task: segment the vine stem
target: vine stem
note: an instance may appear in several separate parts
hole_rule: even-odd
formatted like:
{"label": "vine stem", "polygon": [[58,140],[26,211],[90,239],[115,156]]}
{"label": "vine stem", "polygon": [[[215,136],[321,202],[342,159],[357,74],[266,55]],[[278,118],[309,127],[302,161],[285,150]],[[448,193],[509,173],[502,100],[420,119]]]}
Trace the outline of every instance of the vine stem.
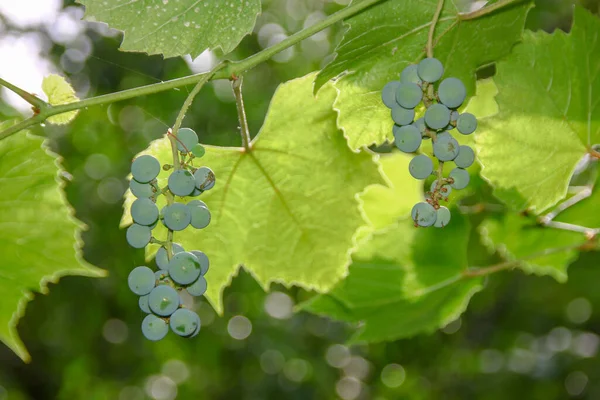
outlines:
{"label": "vine stem", "polygon": [[437,8],[434,15],[433,19],[431,23],[428,35],[427,48],[427,57],[433,57],[433,49],[434,47],[433,42],[435,30],[436,26],[441,14],[444,4],[444,0],[438,0]]}
{"label": "vine stem", "polygon": [[0,86],[3,86],[17,94],[19,96],[24,100],[30,104],[37,110],[41,110],[50,106],[47,103],[41,99],[11,83],[1,78],[0,79]]}
{"label": "vine stem", "polygon": [[487,7],[484,7],[474,11],[473,12],[458,14],[458,19],[462,21],[470,20],[474,19],[479,18],[488,14],[492,13],[497,10],[515,3],[523,2],[525,0],[499,0],[499,1]]}
{"label": "vine stem", "polygon": [[585,245],[578,244],[574,245],[546,249],[542,251],[534,253],[516,260],[508,261],[482,268],[470,268],[463,271],[461,276],[471,278],[484,276],[505,270],[513,269],[525,261],[539,257],[571,250],[580,249],[585,249]]}
{"label": "vine stem", "polygon": [[247,151],[251,151],[251,139],[247,121],[243,99],[242,88],[243,81],[243,77],[239,76],[232,80],[232,87],[236,101],[236,104],[240,126],[240,133],[243,147]]}
{"label": "vine stem", "polygon": [[29,127],[42,122],[51,116],[92,106],[108,104],[133,98],[157,93],[184,86],[194,84],[202,80],[227,79],[233,76],[242,74],[269,59],[280,52],[344,19],[351,17],[376,4],[388,0],[365,0],[354,3],[331,15],[319,22],[290,36],[277,44],[239,61],[225,61],[219,64],[209,72],[189,76],[95,97],[67,104],[40,108],[40,113],[8,128],[0,133],[0,140]]}

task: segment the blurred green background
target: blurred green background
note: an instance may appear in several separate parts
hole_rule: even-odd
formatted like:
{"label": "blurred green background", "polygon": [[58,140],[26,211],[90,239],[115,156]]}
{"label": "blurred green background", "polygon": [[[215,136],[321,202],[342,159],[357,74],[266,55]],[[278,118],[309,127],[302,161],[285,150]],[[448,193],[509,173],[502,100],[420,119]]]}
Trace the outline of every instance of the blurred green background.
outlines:
{"label": "blurred green background", "polygon": [[[127,246],[123,231],[118,229],[129,164],[133,156],[166,131],[191,87],[111,105],[84,110],[70,127],[37,127],[33,132],[50,138],[52,148],[63,157],[67,196],[78,217],[89,227],[83,234],[85,259],[111,273],[106,279],[68,277],[51,286],[49,295],[36,295],[19,325],[19,332],[34,360],[27,365],[0,343],[0,400],[37,399],[143,400],[200,399],[376,399],[600,399],[600,256],[586,253],[569,269],[569,283],[561,285],[549,278],[530,277],[516,271],[490,277],[486,290],[475,296],[466,314],[437,333],[391,343],[345,347],[352,328],[305,313],[293,314],[293,306],[312,294],[275,286],[267,294],[243,271],[224,292],[225,314],[219,318],[206,302],[195,304],[203,322],[201,334],[192,341],[170,336],[156,344],[143,339],[139,326],[143,316],[125,281],[131,268],[143,262],[143,253]],[[22,71],[56,71],[68,77],[82,98],[175,78],[208,69],[221,58],[221,54],[205,53],[195,61],[117,52],[121,36],[100,23],[81,23],[82,8],[69,1],[55,4],[55,11],[36,21],[13,10],[20,1],[0,1],[0,71],[9,80],[8,63]],[[245,79],[245,97],[251,132],[257,133],[277,84],[318,69],[326,63],[344,31],[341,23],[278,55],[275,59],[254,69]],[[230,58],[241,59],[270,45],[342,8],[347,1],[301,0],[266,0],[253,34],[245,38]],[[203,143],[239,146],[236,110],[228,81],[214,81],[204,88],[184,123],[197,131]],[[573,0],[538,0],[528,19],[529,30],[570,29]],[[0,113],[5,116],[22,106],[6,97],[0,104]],[[598,15],[600,1],[588,0],[579,2]],[[23,4],[48,7],[49,0],[23,0]],[[34,53],[30,66],[19,51],[24,47]]]}

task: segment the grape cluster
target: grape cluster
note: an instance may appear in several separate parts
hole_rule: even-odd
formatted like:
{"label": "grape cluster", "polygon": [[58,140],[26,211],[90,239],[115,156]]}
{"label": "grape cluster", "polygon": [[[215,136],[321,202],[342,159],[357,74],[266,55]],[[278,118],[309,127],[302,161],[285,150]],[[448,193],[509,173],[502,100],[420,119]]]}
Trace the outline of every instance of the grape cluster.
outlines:
{"label": "grape cluster", "polygon": [[[409,172],[416,179],[423,180],[434,174],[437,178],[431,185],[426,195],[426,202],[417,203],[412,209],[411,216],[416,226],[426,227],[433,226],[442,228],[448,224],[451,216],[448,208],[439,204],[441,200],[447,201],[452,189],[461,190],[468,185],[470,178],[466,170],[475,160],[475,153],[471,147],[459,144],[449,131],[456,129],[460,134],[469,135],[477,129],[477,119],[470,113],[460,113],[456,110],[462,105],[466,98],[466,89],[461,80],[453,77],[446,78],[436,85],[445,72],[441,62],[435,58],[426,58],[417,64],[409,65],[400,73],[400,80],[388,82],[382,90],[382,101],[390,110],[394,123],[393,131],[396,147],[406,153],[414,153],[419,149],[423,140],[432,139],[433,145],[433,158],[437,159],[439,167],[438,171],[434,173],[434,161],[425,154],[416,155],[409,164]],[[443,163],[453,161],[456,166],[447,177],[443,177]],[[422,102],[425,108],[423,117],[416,119],[416,109]]]}
{"label": "grape cluster", "polygon": [[[159,161],[151,155],[143,155],[136,158],[131,165],[131,173],[130,190],[137,199],[131,204],[131,215],[134,223],[127,229],[126,236],[128,243],[135,248],[143,248],[150,243],[156,243],[162,245],[154,257],[159,270],[154,271],[146,266],[138,266],[131,271],[128,278],[129,289],[139,297],[139,308],[147,314],[142,323],[142,331],[147,340],[158,341],[165,337],[170,328],[177,335],[185,337],[193,337],[198,334],[201,324],[199,316],[194,312],[183,307],[180,292],[185,289],[191,296],[201,296],[206,292],[207,286],[205,275],[209,268],[209,259],[201,250],[185,251],[181,245],[167,241],[160,241],[152,236],[152,230],[160,222],[171,231],[180,231],[189,226],[198,229],[205,228],[210,223],[211,215],[205,203],[200,200],[190,200],[187,204],[175,202],[175,197],[195,197],[215,186],[215,174],[207,167],[194,168],[191,163],[195,158],[204,156],[205,149],[198,142],[198,138],[195,132],[188,128],[181,128],[176,138],[181,168],[174,169],[165,188],[159,188],[157,178],[161,169]],[[167,204],[159,211],[156,202],[160,195],[167,197]],[[165,165],[163,170],[170,170],[173,166]]]}

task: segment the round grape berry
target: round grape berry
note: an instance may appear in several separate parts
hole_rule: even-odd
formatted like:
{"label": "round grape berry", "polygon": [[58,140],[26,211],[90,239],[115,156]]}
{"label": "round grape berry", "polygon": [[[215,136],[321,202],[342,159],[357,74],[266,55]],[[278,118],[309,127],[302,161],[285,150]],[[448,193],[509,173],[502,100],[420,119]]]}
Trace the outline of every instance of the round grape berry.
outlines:
{"label": "round grape berry", "polygon": [[206,274],[209,269],[209,260],[205,253],[201,251],[197,250],[192,250],[194,251],[189,251],[193,254],[194,254],[200,263],[201,269],[201,274],[202,276]]}
{"label": "round grape berry", "polygon": [[196,144],[192,149],[191,151],[193,155],[197,158],[200,158],[204,156],[206,151],[204,147],[200,144]]}
{"label": "round grape berry", "polygon": [[457,129],[460,133],[464,135],[468,135],[472,133],[476,130],[477,126],[477,121],[476,117],[472,114],[468,113],[463,113],[458,117],[457,122]]}
{"label": "round grape berry", "polygon": [[194,174],[196,188],[203,191],[211,189],[214,186],[216,178],[213,172],[210,168],[206,167],[201,167],[195,171]]}
{"label": "round grape berry", "polygon": [[131,171],[133,178],[140,183],[147,183],[151,181],[157,177],[161,169],[160,164],[157,159],[150,155],[142,155],[134,160],[131,166]]}
{"label": "round grape berry", "polygon": [[165,206],[162,211],[163,221],[166,227],[174,231],[180,231],[186,228],[190,224],[191,220],[191,214],[189,209],[186,205],[179,203],[174,203],[174,204]]}
{"label": "round grape berry", "polygon": [[183,197],[192,194],[195,188],[196,184],[195,178],[189,171],[185,170],[175,170],[169,177],[168,181],[168,185],[169,189],[174,195]]}
{"label": "round grape berry", "polygon": [[406,109],[413,109],[422,101],[423,93],[421,87],[414,83],[400,83],[397,88],[396,93],[396,102],[401,106]]}
{"label": "round grape berry", "polygon": [[410,83],[414,83],[421,86],[422,82],[417,72],[418,68],[417,64],[413,64],[408,66],[401,72],[400,79],[401,82]]}
{"label": "round grape berry", "polygon": [[470,167],[473,163],[475,159],[475,155],[473,149],[466,145],[461,145],[459,148],[459,152],[458,156],[454,160],[456,166],[462,168],[466,168]]}
{"label": "round grape berry", "polygon": [[[162,270],[167,270],[168,268],[169,259],[165,248],[161,247],[157,252],[155,256],[155,261],[158,267]],[[174,254],[185,251],[184,249],[180,244],[176,243],[172,243],[172,250]]]}
{"label": "round grape berry", "polygon": [[142,323],[142,332],[145,337],[149,340],[154,341],[158,341],[162,339],[167,335],[169,328],[166,322],[162,319],[154,315],[150,314],[145,317]]}
{"label": "round grape berry", "polygon": [[137,248],[143,248],[148,245],[151,239],[152,235],[150,227],[137,224],[133,223],[127,230],[126,233],[126,237],[127,241],[132,247]]}
{"label": "round grape berry", "polygon": [[391,109],[397,106],[396,99],[396,91],[399,85],[400,85],[400,81],[391,81],[385,85],[382,91],[381,97],[383,102],[385,106]]}
{"label": "round grape berry", "polygon": [[402,127],[401,127],[394,132],[395,140],[395,145],[402,151],[406,153],[411,153],[417,150],[420,146],[422,141],[422,137],[420,132],[418,128],[412,125],[407,125]]}
{"label": "round grape berry", "polygon": [[174,313],[180,307],[181,300],[177,291],[169,286],[161,285],[154,288],[149,295],[149,307],[153,313],[160,316],[167,317]]}
{"label": "round grape berry", "polygon": [[198,144],[198,137],[196,133],[192,129],[188,128],[180,128],[177,133],[177,147],[180,152],[187,153],[191,151],[194,146]]}
{"label": "round grape berry", "polygon": [[140,266],[133,269],[130,273],[128,277],[128,284],[131,291],[139,296],[143,296],[149,294],[155,286],[155,277],[154,272],[149,268],[144,266]]}
{"label": "round grape berry", "polygon": [[427,128],[424,121],[424,118],[420,118],[416,120],[415,120],[412,125],[418,128],[423,137],[423,139],[427,139],[431,138],[427,135],[425,135],[426,130]]}
{"label": "round grape berry", "polygon": [[417,71],[419,76],[423,81],[431,83],[437,82],[442,76],[444,72],[444,68],[442,64],[438,59],[434,58],[424,58],[418,65]]}
{"label": "round grape berry", "polygon": [[[448,198],[452,190],[451,186],[447,184],[443,184],[439,190],[439,192],[443,197],[444,198]],[[436,190],[438,181],[436,180],[434,181],[433,181],[430,187],[430,192],[434,192]]]}
{"label": "round grape berry", "polygon": [[186,288],[189,294],[196,297],[204,295],[207,289],[207,283],[206,279],[202,276],[200,276],[194,283]]}
{"label": "round grape berry", "polygon": [[425,179],[432,174],[433,170],[433,163],[431,159],[426,155],[421,154],[416,156],[410,161],[409,166],[409,171],[412,176],[416,179],[420,180]]}
{"label": "round grape berry", "polygon": [[153,188],[151,184],[147,183],[140,183],[134,180],[136,179],[131,179],[129,184],[129,188],[131,192],[135,197],[140,198],[148,198],[153,197],[155,193]]}
{"label": "round grape berry", "polygon": [[399,105],[394,107],[391,112],[392,118],[395,123],[399,125],[407,125],[412,123],[414,119],[415,115],[414,109],[406,109]]}
{"label": "round grape berry", "polygon": [[157,207],[155,203],[151,200],[147,198],[138,198],[132,203],[131,210],[131,215],[134,222],[140,225],[144,225],[149,226],[153,224],[157,221],[159,216],[159,212]]}
{"label": "round grape berry", "polygon": [[198,204],[196,199],[196,201],[192,201],[187,204],[190,210],[191,216],[191,224],[194,228],[198,229],[202,229],[208,226],[211,220],[211,213],[205,205]]}
{"label": "round grape berry", "polygon": [[455,189],[460,190],[465,188],[468,184],[470,180],[469,173],[464,169],[456,167],[450,172],[449,177],[453,179],[453,183],[450,185]]}
{"label": "round grape berry", "polygon": [[145,313],[149,314],[151,313],[148,303],[149,295],[145,295],[140,297],[138,303],[141,310]]}
{"label": "round grape berry", "polygon": [[453,109],[460,107],[463,103],[466,97],[466,89],[462,81],[456,78],[451,77],[443,80],[440,84],[438,90],[438,96],[441,102],[447,107]]}
{"label": "round grape berry", "polygon": [[426,125],[435,130],[442,129],[448,125],[450,121],[450,111],[445,105],[437,103],[430,106],[425,113],[424,117]]}
{"label": "round grape berry", "polygon": [[446,132],[442,132],[447,134],[447,136],[443,135],[438,135],[436,141],[433,145],[433,151],[435,156],[441,161],[451,161],[455,159],[459,152],[459,145],[457,141],[451,135]]}
{"label": "round grape berry", "polygon": [[434,207],[428,203],[424,202],[416,203],[411,212],[411,216],[413,220],[418,226],[425,227],[432,226],[435,222],[437,217],[437,213]]}
{"label": "round grape berry", "polygon": [[181,308],[174,312],[170,319],[170,326],[172,331],[178,335],[184,337],[188,337],[192,335],[200,326],[200,319],[198,315],[194,312],[185,308]]}
{"label": "round grape berry", "polygon": [[201,273],[201,269],[199,261],[194,254],[187,252],[181,252],[174,255],[169,262],[169,274],[173,281],[181,285],[188,285],[197,280]]}
{"label": "round grape berry", "polygon": [[437,214],[436,221],[434,225],[434,226],[440,228],[447,226],[451,218],[451,214],[450,210],[446,207],[444,206],[439,206],[441,207],[437,210]]}

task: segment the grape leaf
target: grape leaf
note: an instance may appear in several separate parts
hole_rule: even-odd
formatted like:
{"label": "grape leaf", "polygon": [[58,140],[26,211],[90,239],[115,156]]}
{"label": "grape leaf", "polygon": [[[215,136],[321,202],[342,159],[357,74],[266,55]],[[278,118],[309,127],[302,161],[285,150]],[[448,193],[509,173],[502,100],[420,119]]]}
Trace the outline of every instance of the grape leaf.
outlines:
{"label": "grape leaf", "polygon": [[[242,263],[265,288],[271,282],[280,282],[289,285],[293,284],[319,291],[329,290],[346,273],[349,262],[349,254],[354,245],[353,236],[363,223],[355,195],[370,184],[381,182],[381,176],[371,154],[357,154],[350,151],[335,122],[335,112],[330,108],[335,96],[335,89],[328,85],[315,100],[312,91],[313,74],[281,85],[275,93],[263,126],[249,152],[239,148],[220,148],[206,145],[206,154],[198,162],[213,169],[217,178],[215,187],[201,196],[212,212],[212,223],[204,230],[189,229],[175,233],[175,240],[189,250],[200,249],[209,256],[212,265],[207,277],[209,285],[207,296],[218,311],[222,310],[221,292]],[[152,144],[148,152],[156,156],[162,163],[171,162],[171,152],[167,139],[160,139]],[[165,229],[160,223],[155,230],[157,236],[163,240],[166,236]],[[131,202],[130,194],[125,205],[124,223],[129,223],[128,206]],[[169,172],[162,172],[158,179],[162,187]]]}
{"label": "grape leaf", "polygon": [[576,8],[573,28],[570,34],[558,31],[551,35],[541,32],[525,34],[523,43],[516,46],[510,58],[499,63],[495,81],[499,90],[498,101],[500,112],[483,126],[478,137],[479,156],[483,167],[482,175],[496,188],[495,194],[502,200],[518,209],[529,209],[539,214],[566,196],[570,178],[578,162],[584,155],[588,146],[600,142],[600,80],[600,41],[597,36],[600,29],[600,20],[581,8]]}
{"label": "grape leaf", "polygon": [[[42,84],[42,88],[48,99],[48,103],[54,106],[71,103],[75,102],[79,100],[75,94],[74,90],[68,82],[63,77],[53,74],[44,78]],[[48,122],[60,125],[67,124],[75,118],[79,110],[72,111],[52,116],[47,119]]]}
{"label": "grape leaf", "polygon": [[[388,1],[376,5],[346,21],[349,28],[336,50],[337,57],[319,73],[315,83],[315,91],[329,80],[337,77],[335,85],[339,92],[334,107],[339,113],[338,124],[344,131],[350,147],[356,149],[373,144],[381,144],[387,139],[392,140],[392,122],[389,109],[384,106],[380,98],[381,89],[389,81],[398,79],[399,73],[408,65],[419,61],[425,54],[428,32],[438,1]],[[459,78],[465,83],[469,97],[475,91],[475,72],[477,68],[491,63],[508,54],[513,46],[521,37],[526,15],[531,2],[516,4],[480,18],[465,21],[461,20],[453,1],[446,1],[435,32],[435,56],[443,62],[446,70],[445,75]]]}
{"label": "grape leaf", "polygon": [[585,244],[585,237],[580,233],[543,227],[536,223],[535,219],[512,213],[499,218],[491,218],[483,222],[479,228],[484,242],[490,250],[497,251],[508,261],[522,259],[523,261],[516,266],[524,271],[542,276],[548,275],[560,282],[565,282],[567,278],[567,268],[578,256],[579,252],[576,246]]}
{"label": "grape leaf", "polygon": [[452,223],[443,229],[415,229],[410,220],[406,220],[374,233],[370,241],[363,242],[357,252],[352,255],[353,260],[348,277],[327,294],[319,295],[300,306],[303,310],[352,323],[359,323],[359,329],[350,342],[393,340],[412,336],[419,333],[432,332],[455,320],[465,309],[471,297],[482,288],[482,277],[469,277],[463,274],[467,266],[467,247],[470,230],[466,218],[454,211]]}
{"label": "grape leaf", "polygon": [[[64,196],[58,176],[59,172],[56,155],[48,151],[41,139],[22,132],[0,141],[0,178],[3,182],[0,198],[0,255],[0,291],[2,298],[0,305],[0,340],[25,361],[29,361],[29,354],[18,336],[16,328],[19,318],[23,316],[27,302],[33,298],[32,292],[48,293],[48,283],[56,283],[61,276],[74,275],[98,277],[104,276],[104,272],[84,262],[81,256],[81,245],[79,235],[82,225],[73,218],[71,210]],[[0,129],[8,127],[9,122],[5,122]]]}
{"label": "grape leaf", "polygon": [[252,31],[257,17],[261,10],[260,0],[229,1],[217,0],[158,0],[151,2],[132,0],[77,0],[86,7],[85,18],[90,21],[100,21],[124,32],[124,37],[120,50],[143,52],[150,54],[163,54],[166,58],[190,54],[194,58],[207,49],[221,48],[224,53],[228,53],[236,47],[244,36]]}

